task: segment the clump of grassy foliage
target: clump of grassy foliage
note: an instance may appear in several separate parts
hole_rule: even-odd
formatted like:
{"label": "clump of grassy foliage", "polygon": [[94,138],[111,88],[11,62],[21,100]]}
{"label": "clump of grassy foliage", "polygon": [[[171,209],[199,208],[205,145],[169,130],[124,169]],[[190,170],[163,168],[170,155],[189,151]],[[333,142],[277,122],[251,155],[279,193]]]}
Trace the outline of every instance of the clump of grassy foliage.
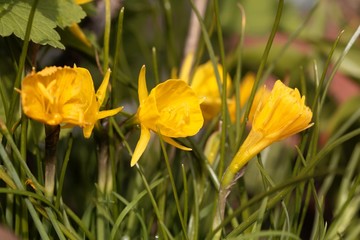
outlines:
{"label": "clump of grassy foliage", "polygon": [[[2,227],[22,239],[214,239],[218,238],[235,239],[356,239],[360,236],[359,221],[360,102],[359,97],[359,39],[360,29],[351,20],[341,10],[344,3],[329,4],[319,1],[310,6],[298,6],[282,1],[222,1],[210,0],[201,8],[201,1],[192,0],[186,1],[167,0],[155,1],[99,1],[87,3],[82,7],[87,16],[80,24],[91,45],[87,45],[67,28],[55,24],[61,41],[55,40],[50,33],[39,42],[30,34],[47,23],[36,21],[38,14],[46,14],[41,1],[34,0],[29,3],[29,15],[23,27],[26,31],[19,37],[1,32],[0,101],[0,222]],[[248,72],[256,73],[255,87],[262,85],[270,79],[283,79],[289,86],[298,88],[313,112],[312,127],[292,138],[272,145],[264,150],[243,169],[243,176],[235,182],[227,199],[224,217],[219,223],[215,224],[219,185],[223,173],[248,133],[247,121],[241,121],[240,113],[249,114],[250,106],[239,109],[236,123],[230,121],[226,103],[226,91],[222,91],[222,108],[217,117],[207,122],[196,136],[180,139],[181,143],[192,148],[191,152],[182,151],[164,143],[160,138],[153,138],[138,164],[130,168],[130,159],[140,132],[133,120],[137,107],[137,77],[142,64],[147,66],[148,89],[173,76],[180,70],[188,48],[195,52],[194,68],[204,62],[221,63],[225,73],[231,74],[234,87],[231,91],[238,96],[242,77]],[[13,89],[21,87],[21,80],[34,67],[39,70],[47,66],[75,65],[89,69],[97,87],[108,67],[112,71],[106,108],[125,107],[117,116],[99,121],[90,139],[84,139],[80,128],[62,129],[56,151],[57,157],[54,195],[51,199],[44,195],[45,134],[44,125],[28,118],[21,112],[20,95]],[[3,14],[14,11],[19,1],[14,1],[13,9],[4,3],[0,3],[0,10]],[[334,12],[331,20],[336,32],[326,32],[329,20],[328,12]],[[190,37],[196,40],[195,47],[186,42]],[[56,4],[49,11],[67,8]],[[189,28],[200,34],[198,39],[191,34]],[[199,22],[196,27],[191,21]]]}

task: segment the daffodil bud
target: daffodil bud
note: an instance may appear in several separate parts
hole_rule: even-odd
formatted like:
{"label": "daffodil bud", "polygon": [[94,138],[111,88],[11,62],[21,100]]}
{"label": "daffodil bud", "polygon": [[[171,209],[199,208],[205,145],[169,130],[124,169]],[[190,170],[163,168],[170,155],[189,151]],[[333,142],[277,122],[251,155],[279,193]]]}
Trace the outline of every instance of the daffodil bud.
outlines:
{"label": "daffodil bud", "polygon": [[305,104],[305,96],[301,97],[298,90],[287,87],[279,80],[277,80],[269,96],[262,99],[255,110],[252,123],[252,128],[247,137],[225,172],[223,178],[222,183],[223,187],[229,186],[238,172],[257,154],[274,142],[279,141],[304,130],[312,126],[311,120],[312,118],[312,111]]}

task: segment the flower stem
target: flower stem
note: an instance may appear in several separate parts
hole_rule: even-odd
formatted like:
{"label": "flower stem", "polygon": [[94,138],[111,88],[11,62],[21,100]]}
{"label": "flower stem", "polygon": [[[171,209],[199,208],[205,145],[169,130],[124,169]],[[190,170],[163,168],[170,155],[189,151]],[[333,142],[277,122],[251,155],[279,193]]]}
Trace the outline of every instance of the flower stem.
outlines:
{"label": "flower stem", "polygon": [[[35,11],[39,0],[34,0],[31,9],[27,22],[26,30],[23,43],[18,67],[14,85],[13,88],[19,88],[21,83],[21,80],[24,68],[30,40],[30,35],[35,14]],[[18,110],[16,106],[18,103],[19,94],[15,91],[13,91],[11,98],[10,105],[8,110],[7,121],[7,126],[10,130],[13,123],[16,111]]]}
{"label": "flower stem", "polygon": [[51,201],[53,196],[55,183],[56,163],[56,150],[57,144],[59,139],[60,127],[59,125],[53,126],[49,125],[45,125],[45,132],[46,136],[45,141],[45,196]]}
{"label": "flower stem", "polygon": [[165,146],[163,141],[160,137],[160,142],[161,146],[164,156],[167,169],[169,174],[169,178],[171,183],[172,188],[178,214],[181,225],[183,231],[183,235],[185,239],[189,239],[187,235],[185,222],[184,219],[180,205],[179,198],[177,193],[174,179],[169,161],[168,156],[166,152]]}

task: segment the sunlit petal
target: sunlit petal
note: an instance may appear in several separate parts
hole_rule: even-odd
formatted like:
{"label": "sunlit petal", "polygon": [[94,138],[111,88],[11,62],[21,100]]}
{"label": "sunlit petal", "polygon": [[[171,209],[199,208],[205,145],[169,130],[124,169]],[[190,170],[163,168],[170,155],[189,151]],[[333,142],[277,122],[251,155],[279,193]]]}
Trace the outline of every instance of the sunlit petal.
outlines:
{"label": "sunlit petal", "polygon": [[131,163],[130,165],[133,166],[136,164],[145,150],[149,142],[150,138],[150,132],[145,126],[141,125],[141,132],[140,137],[138,141],[132,156]]}
{"label": "sunlit petal", "polygon": [[111,116],[115,115],[120,112],[123,108],[124,107],[119,107],[114,109],[108,110],[100,111],[97,116],[98,120]]}
{"label": "sunlit petal", "polygon": [[189,53],[185,58],[182,64],[181,70],[180,71],[179,78],[183,80],[187,83],[189,84],[189,79],[192,66],[194,57],[194,53]]}
{"label": "sunlit petal", "polygon": [[80,5],[83,4],[94,1],[92,0],[75,0],[76,3]]}
{"label": "sunlit petal", "polygon": [[146,69],[145,65],[143,65],[140,71],[139,77],[138,80],[138,94],[140,106],[143,103],[148,96],[148,92],[146,82],[146,76],[145,78],[146,73]]}
{"label": "sunlit petal", "polygon": [[84,127],[83,128],[83,134],[85,138],[90,138],[91,135],[94,127],[93,123],[92,125],[87,125]]}
{"label": "sunlit petal", "polygon": [[162,139],[169,144],[175,147],[185,151],[192,151],[192,149],[184,146],[176,142],[176,141],[169,137],[163,136],[162,135]]}
{"label": "sunlit petal", "polygon": [[90,47],[91,47],[92,44],[91,43],[82,30],[77,23],[73,23],[69,28],[70,32],[83,43],[87,46]]}
{"label": "sunlit petal", "polygon": [[[218,83],[215,72],[212,62],[209,61],[197,67],[195,70],[193,78],[192,77],[191,87],[199,97],[205,98],[205,101],[201,105],[201,107],[205,120],[210,120],[214,118],[220,111],[221,107],[221,98]],[[219,75],[221,84],[223,81],[223,68],[221,64],[217,64],[217,68]],[[228,73],[226,79],[227,93],[229,93],[232,86],[231,79]]]}
{"label": "sunlit petal", "polygon": [[107,88],[109,81],[111,71],[112,70],[108,69],[105,75],[101,84],[96,93],[97,102],[99,103],[99,106],[101,106],[105,98],[106,94]]}

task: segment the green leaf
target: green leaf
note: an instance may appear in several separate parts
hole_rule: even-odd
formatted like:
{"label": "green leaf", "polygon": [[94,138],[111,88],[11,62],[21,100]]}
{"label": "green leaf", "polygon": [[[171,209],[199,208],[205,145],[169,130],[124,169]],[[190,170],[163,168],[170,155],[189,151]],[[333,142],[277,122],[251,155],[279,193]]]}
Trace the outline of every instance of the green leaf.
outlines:
{"label": "green leaf", "polygon": [[[31,31],[30,38],[33,42],[44,45],[50,45],[54,47],[64,49],[64,45],[60,41],[60,36],[55,29],[57,27],[64,28],[80,21],[85,16],[85,12],[72,0],[40,0],[36,9]],[[24,38],[29,15],[34,0],[0,0],[0,36],[7,36],[14,34],[23,40]]]}

